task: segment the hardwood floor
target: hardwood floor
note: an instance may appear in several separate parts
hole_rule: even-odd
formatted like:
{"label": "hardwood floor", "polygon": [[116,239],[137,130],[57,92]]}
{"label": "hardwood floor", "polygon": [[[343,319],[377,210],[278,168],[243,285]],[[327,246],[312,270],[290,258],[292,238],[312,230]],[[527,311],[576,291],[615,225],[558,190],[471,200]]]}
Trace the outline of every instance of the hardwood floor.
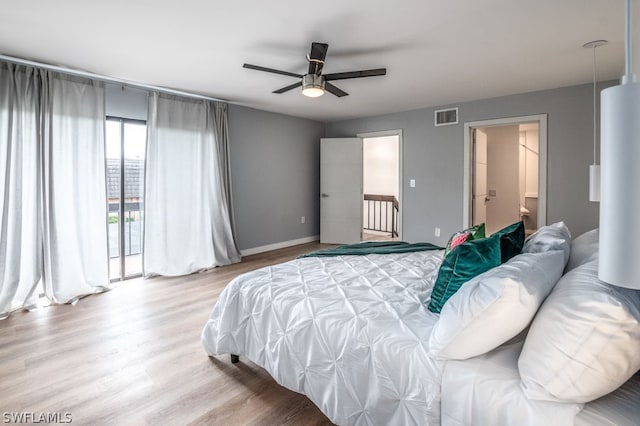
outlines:
{"label": "hardwood floor", "polygon": [[239,364],[231,364],[228,355],[208,358],[200,342],[200,333],[222,289],[234,276],[260,267],[289,260],[303,253],[328,247],[317,242],[246,257],[241,263],[186,277],[126,281],[113,291],[84,298],[74,306],[58,305],[27,312],[17,312],[0,323],[0,413],[59,413],[64,421],[64,413],[70,413],[73,424],[144,425],[222,424],[227,425],[323,425],[331,423],[310,400],[279,385],[262,369],[242,356]]}

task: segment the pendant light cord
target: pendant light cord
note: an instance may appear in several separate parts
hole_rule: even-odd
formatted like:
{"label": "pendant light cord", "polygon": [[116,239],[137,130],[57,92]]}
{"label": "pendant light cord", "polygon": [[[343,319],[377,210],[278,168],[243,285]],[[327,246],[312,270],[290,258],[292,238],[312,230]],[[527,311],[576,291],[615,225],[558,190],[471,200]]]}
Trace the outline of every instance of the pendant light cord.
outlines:
{"label": "pendant light cord", "polygon": [[583,48],[591,48],[593,57],[592,71],[593,81],[592,79],[593,93],[593,166],[597,166],[597,136],[598,132],[597,119],[597,113],[598,101],[597,92],[596,55],[596,48],[602,46],[606,45],[609,41],[601,39],[602,40],[596,40],[583,44]]}
{"label": "pendant light cord", "polygon": [[631,0],[626,0],[625,5],[625,56],[626,60],[625,65],[625,75],[623,79],[623,83],[628,82],[630,83],[634,81],[634,77],[632,69],[632,33],[631,15],[632,11]]}
{"label": "pendant light cord", "polygon": [[594,158],[593,163],[595,166],[597,163],[597,147],[596,149],[597,141],[597,98],[596,94],[597,90],[596,87],[596,49],[597,45],[594,45],[593,48],[593,154]]}

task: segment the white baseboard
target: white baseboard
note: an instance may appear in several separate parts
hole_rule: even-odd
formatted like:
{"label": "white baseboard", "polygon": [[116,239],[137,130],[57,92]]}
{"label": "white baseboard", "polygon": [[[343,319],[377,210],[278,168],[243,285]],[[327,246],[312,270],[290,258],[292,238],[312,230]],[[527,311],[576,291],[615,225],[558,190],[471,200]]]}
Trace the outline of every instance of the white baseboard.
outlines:
{"label": "white baseboard", "polygon": [[320,235],[313,235],[313,236],[292,240],[272,244],[241,250],[241,256],[247,256],[265,252],[279,249],[302,244],[317,241],[320,239]]}

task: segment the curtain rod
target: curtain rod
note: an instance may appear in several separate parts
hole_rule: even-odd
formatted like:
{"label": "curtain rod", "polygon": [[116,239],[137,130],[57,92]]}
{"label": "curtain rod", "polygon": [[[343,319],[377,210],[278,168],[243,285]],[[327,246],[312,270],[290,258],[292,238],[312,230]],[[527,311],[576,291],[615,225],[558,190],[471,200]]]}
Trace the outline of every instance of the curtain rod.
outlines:
{"label": "curtain rod", "polygon": [[53,71],[71,75],[83,77],[96,80],[148,90],[161,92],[169,94],[198,99],[222,102],[229,102],[225,100],[198,94],[178,90],[120,79],[94,73],[57,66],[48,64],[0,54],[0,59],[9,62],[17,64],[42,68]]}

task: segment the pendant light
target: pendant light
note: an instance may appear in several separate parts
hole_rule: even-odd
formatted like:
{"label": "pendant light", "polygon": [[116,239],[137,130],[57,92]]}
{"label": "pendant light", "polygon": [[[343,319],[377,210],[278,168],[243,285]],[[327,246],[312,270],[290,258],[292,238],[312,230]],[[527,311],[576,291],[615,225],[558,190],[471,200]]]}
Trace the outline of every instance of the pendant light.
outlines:
{"label": "pendant light", "polygon": [[584,44],[583,47],[588,48],[593,50],[593,163],[589,168],[589,201],[594,202],[600,202],[600,180],[601,176],[600,165],[597,164],[597,100],[596,77],[596,48],[605,45],[609,42],[605,40],[596,40]]}
{"label": "pendant light", "polygon": [[601,185],[599,263],[599,278],[604,281],[613,285],[636,289],[640,289],[640,221],[638,217],[640,210],[640,87],[632,71],[631,42],[631,0],[625,0],[625,73],[619,85],[608,88],[601,92]]}

